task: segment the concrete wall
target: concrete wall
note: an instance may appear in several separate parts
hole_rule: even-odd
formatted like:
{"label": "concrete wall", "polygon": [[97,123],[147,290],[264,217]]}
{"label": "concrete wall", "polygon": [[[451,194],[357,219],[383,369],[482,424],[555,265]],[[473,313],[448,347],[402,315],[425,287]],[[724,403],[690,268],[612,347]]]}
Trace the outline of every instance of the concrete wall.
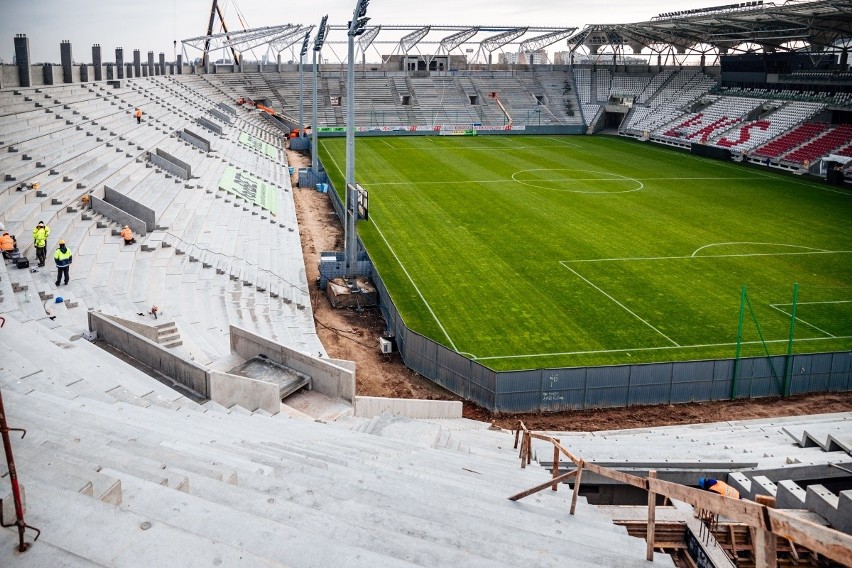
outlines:
{"label": "concrete wall", "polygon": [[145,323],[128,320],[114,315],[102,314],[111,320],[135,332],[136,333],[145,337],[151,341],[159,344],[158,339],[158,330],[155,328]]}
{"label": "concrete wall", "polygon": [[215,402],[227,408],[236,404],[251,411],[261,409],[275,415],[280,412],[281,403],[279,386],[273,383],[220,372],[211,371],[209,375],[210,381],[210,399]]}
{"label": "concrete wall", "polygon": [[89,330],[97,332],[98,338],[124,352],[152,368],[195,391],[206,398],[210,398],[209,375],[205,368],[181,358],[167,349],[148,339],[143,336],[121,326],[104,315],[89,310],[88,315]]}
{"label": "concrete wall", "polygon": [[209,153],[211,149],[211,145],[209,140],[196,133],[185,128],[185,129],[179,132],[181,138],[201,149]]}
{"label": "concrete wall", "polygon": [[230,329],[230,346],[232,352],[247,360],[259,355],[263,355],[275,362],[285,365],[311,377],[313,389],[328,396],[343,398],[354,404],[355,394],[355,372],[335,364],[328,360],[318,358],[295,350],[232,325]]}
{"label": "concrete wall", "polygon": [[449,401],[389,398],[356,396],[355,401],[354,416],[369,418],[383,414],[391,414],[410,418],[429,419],[449,419],[462,417],[462,401]]}
{"label": "concrete wall", "polygon": [[[108,186],[104,185],[104,200],[110,204],[115,206],[137,219],[143,221],[148,232],[153,231],[156,226],[156,220],[155,211],[145,206]],[[145,231],[140,234],[145,234]]]}
{"label": "concrete wall", "polygon": [[184,162],[157,148],[156,153],[152,152],[148,152],[148,157],[151,162],[157,166],[171,173],[176,176],[186,180],[191,179],[191,169],[189,165]]}
{"label": "concrete wall", "polygon": [[123,225],[127,225],[136,233],[142,236],[147,234],[145,222],[133,216],[119,208],[91,194],[90,199],[92,210],[95,212],[103,215],[111,220]]}

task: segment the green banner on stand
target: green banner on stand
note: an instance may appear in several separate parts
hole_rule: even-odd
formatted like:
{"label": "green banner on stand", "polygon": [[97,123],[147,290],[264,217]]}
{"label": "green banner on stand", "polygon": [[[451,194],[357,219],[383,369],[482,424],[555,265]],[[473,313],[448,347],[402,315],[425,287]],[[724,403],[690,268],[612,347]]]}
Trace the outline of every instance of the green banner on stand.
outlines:
{"label": "green banner on stand", "polygon": [[239,138],[239,142],[256,150],[274,160],[279,160],[279,151],[275,146],[271,145],[256,137],[245,132],[241,132]]}
{"label": "green banner on stand", "polygon": [[228,166],[219,181],[219,188],[241,197],[247,201],[258,205],[276,215],[278,211],[278,189],[266,182],[255,177],[248,173]]}

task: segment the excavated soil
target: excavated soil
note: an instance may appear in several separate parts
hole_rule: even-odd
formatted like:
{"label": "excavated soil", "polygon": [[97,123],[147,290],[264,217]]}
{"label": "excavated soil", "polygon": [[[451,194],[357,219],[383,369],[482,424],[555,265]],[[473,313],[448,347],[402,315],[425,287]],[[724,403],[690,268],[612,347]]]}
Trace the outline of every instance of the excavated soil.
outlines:
{"label": "excavated soil", "polygon": [[[379,351],[378,340],[386,326],[378,309],[334,309],[318,284],[318,265],[320,252],[343,250],[343,229],[333,209],[328,194],[318,192],[311,188],[297,188],[298,174],[294,172],[292,179],[296,210],[317,332],[330,357],[354,361],[357,365],[356,393],[363,396],[456,400],[462,399],[407,368],[398,353],[386,355]],[[475,420],[492,421],[503,428],[514,428],[521,419],[528,428],[539,430],[588,431],[724,421],[848,411],[852,411],[852,393],[828,393],[793,397],[649,406],[539,414],[498,415],[464,401],[464,416]],[[297,169],[310,166],[310,157],[305,153],[288,150],[288,162]]]}

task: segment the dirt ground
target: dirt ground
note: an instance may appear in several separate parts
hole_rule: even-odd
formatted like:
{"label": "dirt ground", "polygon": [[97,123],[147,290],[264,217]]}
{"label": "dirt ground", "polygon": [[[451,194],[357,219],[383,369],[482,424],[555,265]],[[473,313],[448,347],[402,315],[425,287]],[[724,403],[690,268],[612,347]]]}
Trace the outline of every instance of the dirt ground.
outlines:
{"label": "dirt ground", "polygon": [[[334,309],[318,284],[319,252],[343,250],[343,230],[327,195],[310,188],[297,188],[298,174],[291,176],[308,282],[311,290],[313,312],[319,337],[331,357],[355,361],[357,366],[356,393],[365,396],[457,400],[462,399],[407,368],[398,353],[384,355],[379,351],[378,340],[386,326],[378,309]],[[823,394],[777,398],[604,409],[544,414],[496,415],[471,403],[464,402],[464,416],[475,420],[492,421],[503,428],[514,428],[521,419],[528,428],[539,430],[586,431],[737,420],[848,411],[852,411],[852,393],[829,393]],[[288,162],[297,169],[310,166],[310,157],[306,154],[288,150]]]}

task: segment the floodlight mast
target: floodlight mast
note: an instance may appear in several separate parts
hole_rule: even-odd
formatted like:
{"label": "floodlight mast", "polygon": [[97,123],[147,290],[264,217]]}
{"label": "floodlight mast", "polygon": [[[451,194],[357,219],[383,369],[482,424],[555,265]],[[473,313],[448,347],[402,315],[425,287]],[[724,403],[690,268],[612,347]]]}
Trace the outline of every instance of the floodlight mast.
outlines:
{"label": "floodlight mast", "polygon": [[304,58],[307,52],[310,35],[310,30],[306,32],[300,53],[299,66],[300,87],[299,90],[300,95],[299,98],[299,137],[303,136],[304,124],[304,91],[303,70]]}
{"label": "floodlight mast", "polygon": [[355,231],[355,224],[357,217],[357,191],[355,187],[355,151],[354,146],[355,124],[354,55],[354,38],[361,35],[366,31],[366,25],[370,18],[366,17],[366,11],[370,0],[357,0],[349,26],[348,33],[348,64],[347,87],[347,116],[346,139],[346,200],[345,251],[346,273],[351,276],[355,274],[356,269],[357,243]]}
{"label": "floodlight mast", "polygon": [[317,121],[317,76],[318,72],[317,65],[317,55],[321,50],[328,30],[327,23],[328,16],[326,14],[322,19],[314,40],[313,55],[313,87],[312,110],[312,147],[311,151],[312,161],[312,172],[316,177],[318,174],[318,143],[317,132],[318,128]]}

